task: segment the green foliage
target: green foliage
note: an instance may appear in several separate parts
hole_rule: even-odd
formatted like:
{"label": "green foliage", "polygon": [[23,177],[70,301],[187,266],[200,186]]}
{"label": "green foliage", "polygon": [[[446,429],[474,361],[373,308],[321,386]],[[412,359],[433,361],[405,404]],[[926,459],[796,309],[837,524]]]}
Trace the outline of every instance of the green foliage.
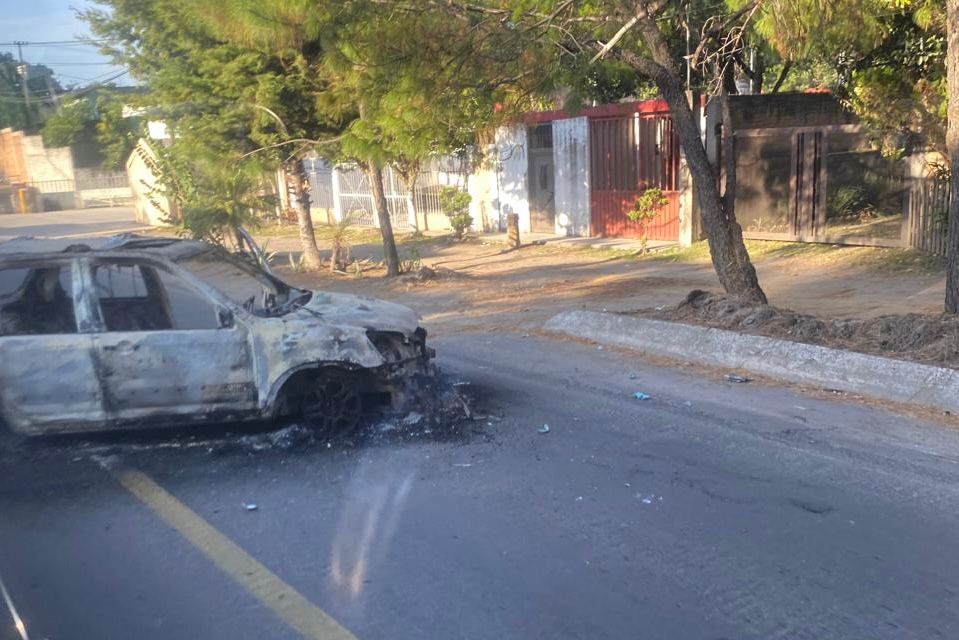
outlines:
{"label": "green foliage", "polygon": [[874,208],[863,187],[856,185],[844,185],[835,190],[835,193],[830,196],[828,204],[828,210],[831,216],[842,218],[855,218],[874,213]]}
{"label": "green foliage", "polygon": [[641,222],[643,230],[641,237],[641,254],[647,253],[648,235],[646,223],[655,218],[660,208],[668,204],[668,200],[660,187],[647,187],[635,200],[632,208],[625,213],[630,220]]}
{"label": "green foliage", "polygon": [[123,116],[124,99],[122,95],[112,94],[107,90],[93,92],[81,97],[66,101],[49,117],[41,131],[45,145],[55,147],[85,145],[94,149],[101,160],[102,166],[113,169],[122,169],[140,134],[139,118]]}
{"label": "green foliage", "polygon": [[51,147],[61,147],[74,145],[82,138],[89,135],[94,118],[90,102],[86,99],[82,98],[68,101],[63,104],[48,118],[41,131],[43,139],[45,145]]}
{"label": "green foliage", "polygon": [[471,196],[457,187],[444,186],[439,189],[439,198],[441,209],[448,218],[456,239],[461,239],[472,224],[473,220],[469,213],[469,207],[471,200]]}
{"label": "green foliage", "polygon": [[259,225],[261,215],[273,211],[277,201],[263,181],[264,167],[262,163],[249,160],[234,160],[194,156],[190,147],[174,146],[168,147],[159,146],[155,149],[156,159],[142,156],[159,182],[151,196],[159,206],[159,196],[166,198],[173,210],[167,212],[167,221],[177,227],[182,234],[222,245],[230,245],[236,238],[236,228],[254,228]]}
{"label": "green foliage", "polygon": [[4,51],[0,56],[0,128],[8,127],[33,133],[41,128],[47,118],[53,111],[53,100],[50,93],[61,94],[63,89],[53,75],[53,70],[43,65],[31,64],[27,82],[28,93],[31,98],[29,107],[23,97],[23,79],[17,71],[19,60],[10,53]]}
{"label": "green foliage", "polygon": [[668,204],[668,200],[660,187],[649,187],[642,192],[636,199],[631,209],[626,212],[627,217],[634,221],[640,221],[644,222],[650,220],[656,216],[660,208]]}
{"label": "green foliage", "polygon": [[418,249],[415,247],[410,247],[408,251],[408,259],[404,261],[402,266],[401,271],[406,272],[412,272],[420,268],[422,263],[421,256]]}
{"label": "green foliage", "polygon": [[[769,87],[787,60],[793,68],[783,90],[829,87],[875,132],[880,147],[887,156],[918,146],[944,149],[946,113],[945,52],[945,0],[770,0],[762,4],[754,28],[755,36],[769,44],[781,61],[767,69],[766,82]],[[746,0],[735,0],[732,4],[742,4]]]}

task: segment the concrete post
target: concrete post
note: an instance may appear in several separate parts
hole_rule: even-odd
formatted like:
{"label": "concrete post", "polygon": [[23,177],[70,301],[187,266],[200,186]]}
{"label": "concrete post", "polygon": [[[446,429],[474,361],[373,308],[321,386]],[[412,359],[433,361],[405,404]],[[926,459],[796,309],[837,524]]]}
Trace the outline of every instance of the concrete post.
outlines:
{"label": "concrete post", "polygon": [[343,214],[340,194],[339,177],[339,171],[336,166],[332,166],[330,174],[331,184],[331,189],[333,209],[333,217],[336,223],[343,221]]}

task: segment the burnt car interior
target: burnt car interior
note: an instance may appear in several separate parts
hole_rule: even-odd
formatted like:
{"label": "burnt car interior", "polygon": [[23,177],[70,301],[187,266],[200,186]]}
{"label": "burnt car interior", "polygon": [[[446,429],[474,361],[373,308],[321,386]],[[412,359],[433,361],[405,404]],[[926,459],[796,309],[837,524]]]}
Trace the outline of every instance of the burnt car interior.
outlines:
{"label": "burnt car interior", "polygon": [[96,295],[105,329],[110,332],[214,329],[220,326],[215,310],[209,301],[182,284],[178,279],[162,270],[142,264],[118,261],[93,265]]}
{"label": "burnt car interior", "polygon": [[69,265],[39,265],[0,270],[0,335],[34,335],[76,333],[77,329],[73,300],[71,269]]}

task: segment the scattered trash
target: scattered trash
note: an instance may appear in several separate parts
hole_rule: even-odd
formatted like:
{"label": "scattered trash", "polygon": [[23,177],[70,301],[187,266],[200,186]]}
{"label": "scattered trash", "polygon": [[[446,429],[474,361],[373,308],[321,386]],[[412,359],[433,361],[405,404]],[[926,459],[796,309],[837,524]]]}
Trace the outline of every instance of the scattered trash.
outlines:
{"label": "scattered trash", "polygon": [[632,487],[630,486],[632,485],[628,482],[624,483],[624,486],[628,488]]}
{"label": "scattered trash", "polygon": [[652,504],[653,500],[655,496],[651,494],[642,499],[643,504]]}
{"label": "scattered trash", "polygon": [[576,499],[576,501],[581,501],[583,500],[583,496],[578,496]]}
{"label": "scattered trash", "polygon": [[727,381],[734,383],[746,383],[751,382],[751,379],[737,374],[727,374],[725,377]]}
{"label": "scattered trash", "polygon": [[521,335],[523,336],[521,337],[525,338],[529,338],[531,334],[525,333]]}
{"label": "scattered trash", "polygon": [[659,305],[655,307],[656,312],[657,311],[663,311],[665,308],[666,310],[666,305]]}
{"label": "scattered trash", "polygon": [[545,434],[550,432],[550,428],[548,424],[544,424],[543,426],[538,429],[538,433]]}
{"label": "scattered trash", "polygon": [[258,505],[254,503],[245,503],[243,506],[246,511],[250,512],[258,510]]}
{"label": "scattered trash", "polygon": [[603,351],[604,349],[604,347],[602,346],[598,346],[595,348],[599,351]]}
{"label": "scattered trash", "polygon": [[457,381],[452,383],[452,386],[456,387],[469,385],[472,383],[469,381]]}
{"label": "scattered trash", "polygon": [[631,381],[632,380],[638,379],[639,376],[637,374],[633,373],[631,375],[630,373],[628,377]]}
{"label": "scattered trash", "polygon": [[404,426],[412,426],[417,424],[423,420],[423,415],[417,412],[412,412],[404,418],[402,422]]}
{"label": "scattered trash", "polygon": [[682,404],[684,404],[684,406],[691,407],[693,406],[691,402],[690,401],[686,401]]}
{"label": "scattered trash", "polygon": [[633,397],[638,400],[647,400],[651,399],[651,396],[645,393],[640,391],[637,391],[633,393]]}
{"label": "scattered trash", "polygon": [[473,466],[473,463],[455,463],[451,466],[462,468],[468,468]]}

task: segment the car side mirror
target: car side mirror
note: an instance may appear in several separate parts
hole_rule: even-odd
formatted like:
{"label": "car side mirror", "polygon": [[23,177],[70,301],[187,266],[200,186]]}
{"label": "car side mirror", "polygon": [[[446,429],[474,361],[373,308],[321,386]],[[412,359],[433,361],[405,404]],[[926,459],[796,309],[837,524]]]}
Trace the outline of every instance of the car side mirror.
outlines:
{"label": "car side mirror", "polygon": [[234,323],[234,317],[233,313],[229,309],[223,308],[219,308],[217,314],[218,312],[218,322],[220,328],[229,328],[233,327]]}

